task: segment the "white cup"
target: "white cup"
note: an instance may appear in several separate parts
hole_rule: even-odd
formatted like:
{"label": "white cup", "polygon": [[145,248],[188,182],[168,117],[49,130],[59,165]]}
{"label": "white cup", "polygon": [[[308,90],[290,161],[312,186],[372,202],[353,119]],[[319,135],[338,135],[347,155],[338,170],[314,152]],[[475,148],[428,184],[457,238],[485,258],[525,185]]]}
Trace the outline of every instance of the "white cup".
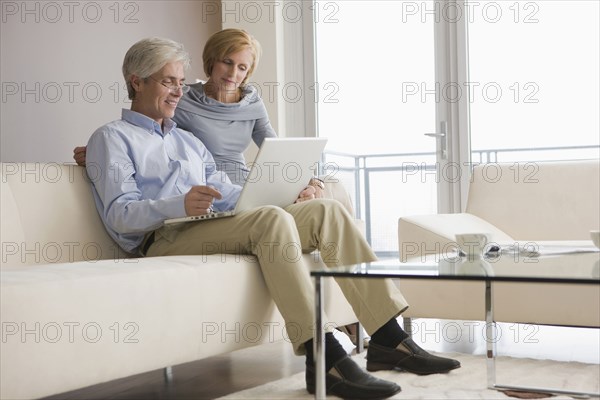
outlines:
{"label": "white cup", "polygon": [[467,255],[471,257],[483,257],[483,251],[486,245],[489,241],[490,235],[486,233],[466,233],[464,234],[457,234],[456,237],[457,242],[461,250]]}
{"label": "white cup", "polygon": [[596,230],[592,230],[594,231],[590,231],[590,236],[594,244],[597,248],[600,248],[600,231]]}

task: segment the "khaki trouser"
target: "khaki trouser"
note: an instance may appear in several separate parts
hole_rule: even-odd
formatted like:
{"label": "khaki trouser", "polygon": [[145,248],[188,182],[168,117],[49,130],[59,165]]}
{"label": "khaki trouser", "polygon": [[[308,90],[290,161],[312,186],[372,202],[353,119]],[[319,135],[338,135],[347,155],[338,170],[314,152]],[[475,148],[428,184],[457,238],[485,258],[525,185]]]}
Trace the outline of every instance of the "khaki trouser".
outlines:
{"label": "khaki trouser", "polygon": [[[304,343],[312,338],[314,333],[314,286],[301,254],[318,249],[325,264],[330,267],[357,264],[376,260],[375,256],[347,211],[336,200],[320,199],[291,205],[284,209],[272,206],[262,207],[240,213],[233,217],[182,224],[175,227],[164,227],[156,231],[156,240],[148,250],[147,256],[182,255],[203,255],[223,253],[234,254],[252,254],[257,257],[265,280],[271,295],[286,323],[286,327],[295,327],[294,332],[287,331],[296,354],[304,354]],[[398,289],[387,279],[346,279],[336,280],[366,331],[371,334],[392,318],[397,316],[409,306]],[[322,321],[328,321],[325,315]]]}

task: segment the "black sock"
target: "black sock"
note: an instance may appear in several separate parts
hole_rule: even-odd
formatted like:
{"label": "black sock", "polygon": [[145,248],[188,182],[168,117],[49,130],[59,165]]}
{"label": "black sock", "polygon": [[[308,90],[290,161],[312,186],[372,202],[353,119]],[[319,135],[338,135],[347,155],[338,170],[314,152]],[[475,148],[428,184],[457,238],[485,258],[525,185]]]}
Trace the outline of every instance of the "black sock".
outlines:
{"label": "black sock", "polygon": [[409,337],[409,336],[400,326],[394,317],[376,331],[371,337],[371,341],[377,344],[382,346],[394,348],[400,344],[403,340]]}
{"label": "black sock", "polygon": [[[325,359],[326,365],[325,370],[329,371],[334,364],[341,359],[347,355],[347,353],[341,345],[333,335],[334,334],[329,332],[325,334]],[[304,343],[306,351],[306,365],[314,365],[314,360],[313,347],[314,343],[313,339],[312,339]]]}

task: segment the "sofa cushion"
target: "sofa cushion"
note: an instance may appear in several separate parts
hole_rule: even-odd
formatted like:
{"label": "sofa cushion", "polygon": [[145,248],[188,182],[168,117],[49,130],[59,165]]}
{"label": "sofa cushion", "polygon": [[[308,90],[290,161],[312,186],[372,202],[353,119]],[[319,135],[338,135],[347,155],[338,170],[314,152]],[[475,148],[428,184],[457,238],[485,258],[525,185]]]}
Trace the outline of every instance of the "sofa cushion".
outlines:
{"label": "sofa cushion", "polygon": [[[35,398],[199,359],[286,337],[285,325],[272,300],[254,256],[224,255],[154,257],[45,265],[7,267],[1,273],[0,313],[3,329],[0,372],[2,384],[0,398]],[[338,307],[330,302],[330,296],[339,301],[343,296],[335,284],[336,291],[328,291],[326,310],[336,326],[354,322],[356,318],[347,304],[350,315],[343,315],[330,309]],[[322,262],[314,254],[303,256],[313,268]]]}
{"label": "sofa cushion", "polygon": [[2,398],[39,397],[185,362],[281,338],[283,323],[270,297],[258,265],[252,256],[229,261],[218,255],[207,257],[184,256],[113,260],[32,266],[8,267],[2,271],[1,311],[3,331],[2,352],[0,371],[2,379]]}
{"label": "sofa cushion", "polygon": [[487,221],[517,240],[523,241],[534,240],[589,240],[589,230],[599,230],[600,220],[600,163],[597,159],[588,161],[488,164],[478,165],[474,170],[470,188],[466,211]]}
{"label": "sofa cushion", "polygon": [[[114,242],[105,231],[96,209],[85,169],[79,166],[54,163],[2,163],[2,181],[9,185],[16,207],[16,216],[21,222],[23,237],[19,239],[19,250],[7,255],[3,263],[12,265],[23,264],[39,264],[109,259],[129,257]],[[2,212],[3,228],[5,223],[5,217],[10,218],[14,208],[5,210],[3,205]]]}

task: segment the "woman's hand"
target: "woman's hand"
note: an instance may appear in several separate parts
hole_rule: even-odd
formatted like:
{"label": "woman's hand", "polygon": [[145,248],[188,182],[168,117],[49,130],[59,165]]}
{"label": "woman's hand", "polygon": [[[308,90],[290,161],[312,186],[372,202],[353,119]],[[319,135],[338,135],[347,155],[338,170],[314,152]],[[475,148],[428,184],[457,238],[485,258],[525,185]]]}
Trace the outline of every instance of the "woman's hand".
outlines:
{"label": "woman's hand", "polygon": [[312,200],[316,198],[316,189],[314,186],[310,185],[303,189],[300,193],[297,198],[295,202],[296,203]]}
{"label": "woman's hand", "polygon": [[84,146],[79,146],[81,147],[76,147],[73,151],[74,153],[73,158],[79,166],[84,166],[85,168],[86,162],[86,147]]}
{"label": "woman's hand", "polygon": [[323,180],[316,178],[311,178],[309,185],[315,188],[315,198],[322,198],[324,197],[325,189],[325,184]]}
{"label": "woman's hand", "polygon": [[190,191],[185,195],[184,204],[186,215],[191,216],[203,215],[212,212],[212,206],[215,199],[221,199],[222,197],[221,193],[211,186],[195,186],[190,189]]}

